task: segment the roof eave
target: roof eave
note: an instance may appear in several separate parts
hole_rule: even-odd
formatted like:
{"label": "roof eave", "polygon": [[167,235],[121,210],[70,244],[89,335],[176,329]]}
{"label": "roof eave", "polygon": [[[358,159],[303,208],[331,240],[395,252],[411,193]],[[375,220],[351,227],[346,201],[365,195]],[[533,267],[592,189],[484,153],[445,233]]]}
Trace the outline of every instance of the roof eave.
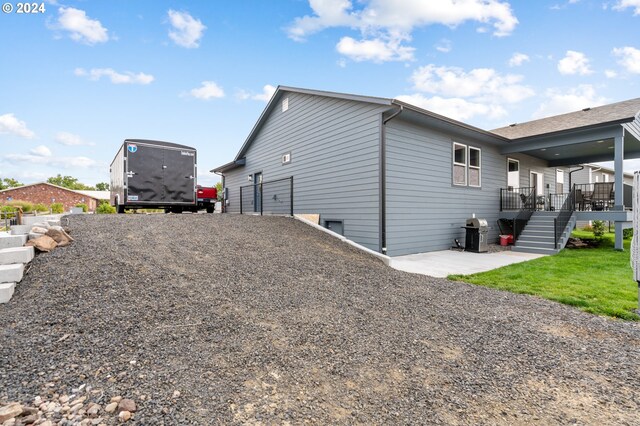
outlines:
{"label": "roof eave", "polygon": [[212,173],[224,173],[231,170],[244,166],[246,161],[244,157],[241,159],[232,161],[232,162],[225,164],[209,171]]}
{"label": "roof eave", "polygon": [[507,138],[510,142],[525,142],[530,140],[534,140],[540,138],[545,138],[592,130],[598,128],[602,128],[619,124],[622,124],[634,121],[635,117],[628,117],[626,118],[620,119],[604,122],[578,127],[566,129],[550,132],[531,135],[518,138],[509,139]]}

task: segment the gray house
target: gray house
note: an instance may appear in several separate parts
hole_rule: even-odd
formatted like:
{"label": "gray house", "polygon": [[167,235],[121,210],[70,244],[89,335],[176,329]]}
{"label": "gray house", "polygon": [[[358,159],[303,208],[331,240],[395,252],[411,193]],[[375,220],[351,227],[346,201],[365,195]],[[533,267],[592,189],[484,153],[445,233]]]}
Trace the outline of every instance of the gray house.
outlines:
{"label": "gray house", "polygon": [[[631,215],[623,208],[622,190],[618,191],[617,182],[622,183],[622,158],[640,156],[640,99],[633,100],[488,131],[483,130],[394,99],[378,98],[279,86],[233,161],[211,171],[223,175],[225,213],[262,214],[317,214],[321,224],[370,249],[393,256],[447,249],[458,239],[464,242],[466,219],[474,215],[488,220],[490,241],[497,241],[499,233],[498,218],[517,225],[524,241],[534,241],[520,246],[523,251],[556,252],[566,240],[566,234],[581,214],[606,216],[620,225],[620,249],[623,223],[631,220]],[[611,193],[605,209],[577,211],[574,191],[569,186],[569,166],[592,161],[607,161],[616,159],[616,191]],[[554,221],[553,234],[527,235],[526,227],[533,233],[535,220]]]}

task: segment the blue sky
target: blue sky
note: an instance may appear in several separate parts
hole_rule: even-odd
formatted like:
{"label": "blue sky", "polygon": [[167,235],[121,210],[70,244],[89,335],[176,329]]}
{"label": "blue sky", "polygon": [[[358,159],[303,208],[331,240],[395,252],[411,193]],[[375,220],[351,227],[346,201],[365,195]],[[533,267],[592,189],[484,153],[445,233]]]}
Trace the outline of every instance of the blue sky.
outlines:
{"label": "blue sky", "polygon": [[[58,174],[75,176],[88,185],[108,180],[108,165],[125,138],[161,139],[198,148],[199,182],[208,185],[219,179],[207,171],[233,159],[277,84],[400,99],[486,129],[640,96],[640,0],[503,1],[499,0],[344,0],[134,1],[60,0],[44,2],[45,13],[17,14],[17,2],[9,1],[14,10],[0,15],[0,147],[0,177],[13,177],[27,184]],[[640,166],[630,161],[626,169]]]}

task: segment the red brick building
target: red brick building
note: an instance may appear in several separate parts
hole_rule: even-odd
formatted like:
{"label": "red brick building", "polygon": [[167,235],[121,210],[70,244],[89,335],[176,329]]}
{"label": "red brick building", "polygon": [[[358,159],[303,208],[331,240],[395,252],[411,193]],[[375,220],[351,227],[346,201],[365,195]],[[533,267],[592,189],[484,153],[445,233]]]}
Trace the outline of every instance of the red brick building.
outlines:
{"label": "red brick building", "polygon": [[85,203],[88,207],[89,211],[95,212],[96,208],[99,203],[98,199],[76,191],[48,183],[36,183],[0,191],[0,205],[10,201],[24,201],[36,204],[43,204],[48,206],[54,203],[62,203],[65,211],[69,211],[73,207],[80,203]]}

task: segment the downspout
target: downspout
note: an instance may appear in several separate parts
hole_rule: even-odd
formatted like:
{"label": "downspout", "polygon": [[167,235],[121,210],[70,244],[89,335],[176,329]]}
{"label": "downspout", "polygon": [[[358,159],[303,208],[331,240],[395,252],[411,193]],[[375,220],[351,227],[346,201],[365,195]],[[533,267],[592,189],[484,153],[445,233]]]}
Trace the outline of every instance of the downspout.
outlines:
{"label": "downspout", "polygon": [[385,127],[388,122],[399,115],[404,109],[402,105],[398,105],[399,108],[391,115],[385,119],[384,114],[393,110],[386,111],[381,114],[380,139],[380,195],[380,209],[379,213],[380,225],[380,253],[387,255],[386,228],[386,134]]}
{"label": "downspout", "polygon": [[584,169],[584,165],[581,165],[580,168],[573,170],[572,170],[568,173],[569,175],[569,190],[571,193],[572,187],[572,173],[583,170]]}

